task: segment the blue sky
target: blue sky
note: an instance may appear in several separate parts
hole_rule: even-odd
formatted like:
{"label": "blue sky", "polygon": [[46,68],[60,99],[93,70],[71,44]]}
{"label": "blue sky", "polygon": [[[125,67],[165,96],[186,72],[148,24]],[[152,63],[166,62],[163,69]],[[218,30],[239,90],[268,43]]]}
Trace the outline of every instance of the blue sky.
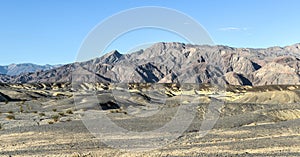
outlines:
{"label": "blue sky", "polygon": [[[204,1],[198,0],[112,0],[108,1],[78,0],[71,1],[67,0],[0,0],[0,51],[1,55],[0,60],[0,65],[5,65],[13,63],[20,63],[53,64],[69,63],[76,60],[77,53],[80,46],[85,37],[96,25],[110,16],[124,10],[136,7],[149,6],[160,6],[175,9],[188,15],[198,21],[208,32],[216,44],[227,45],[237,47],[256,47],[285,46],[300,42],[300,22],[299,18],[300,12],[300,0],[294,0],[208,0]],[[144,43],[163,41],[185,41],[175,34],[164,32],[157,30],[146,30],[128,33],[117,40],[106,50],[117,49],[122,52],[126,52]]]}

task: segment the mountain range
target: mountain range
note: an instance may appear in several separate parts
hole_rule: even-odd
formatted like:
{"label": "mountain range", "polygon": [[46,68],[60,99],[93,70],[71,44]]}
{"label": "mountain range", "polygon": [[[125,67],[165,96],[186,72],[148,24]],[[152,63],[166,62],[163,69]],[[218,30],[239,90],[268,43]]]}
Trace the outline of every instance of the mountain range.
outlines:
{"label": "mountain range", "polygon": [[22,64],[12,64],[4,66],[0,66],[0,74],[13,75],[18,75],[26,73],[40,71],[44,70],[48,70],[59,67],[61,65],[39,65],[28,63],[24,63]]}
{"label": "mountain range", "polygon": [[77,62],[43,70],[14,76],[4,75],[0,75],[0,82],[5,83],[24,83],[47,82],[63,82],[78,81],[83,81],[90,82],[94,81],[101,82],[148,82],[152,83],[156,82],[161,83],[208,83],[213,82],[218,83],[222,82],[227,84],[238,85],[253,85],[251,86],[278,84],[300,84],[300,44],[296,44],[284,47],[256,48],[237,48],[219,45],[214,46],[206,45],[196,45],[173,42],[168,43],[159,42],[146,49],[127,54],[122,54],[115,50],[100,57],[83,62]]}

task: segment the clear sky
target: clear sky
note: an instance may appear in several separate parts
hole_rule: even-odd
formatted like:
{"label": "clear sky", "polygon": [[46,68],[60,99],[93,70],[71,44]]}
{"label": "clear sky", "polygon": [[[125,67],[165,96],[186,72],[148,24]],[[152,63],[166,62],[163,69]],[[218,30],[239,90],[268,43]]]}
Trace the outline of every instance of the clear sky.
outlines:
{"label": "clear sky", "polygon": [[[0,0],[0,65],[5,65],[13,63],[59,64],[72,62],[76,60],[77,53],[81,43],[90,30],[108,17],[121,11],[135,7],[150,6],[161,6],[175,9],[188,15],[196,20],[208,31],[215,43],[237,47],[258,47],[283,46],[300,43],[300,22],[299,18],[300,12],[300,0],[193,0],[112,0],[108,1],[92,0]],[[123,53],[133,49],[143,41],[143,43],[161,41],[182,41],[180,37],[170,33],[163,33],[157,30],[145,30],[130,34],[121,38],[113,44],[109,49],[117,49]]]}

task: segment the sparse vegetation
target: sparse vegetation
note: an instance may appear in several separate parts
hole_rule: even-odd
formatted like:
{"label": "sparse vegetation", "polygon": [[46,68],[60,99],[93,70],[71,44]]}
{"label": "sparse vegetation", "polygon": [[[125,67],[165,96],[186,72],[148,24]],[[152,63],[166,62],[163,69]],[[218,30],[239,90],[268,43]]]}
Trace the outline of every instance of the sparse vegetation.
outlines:
{"label": "sparse vegetation", "polygon": [[49,121],[48,124],[54,124],[54,122],[53,121]]}
{"label": "sparse vegetation", "polygon": [[10,120],[14,120],[15,118],[15,116],[13,115],[7,115],[6,118]]}
{"label": "sparse vegetation", "polygon": [[10,102],[7,100],[5,100],[5,104],[8,104]]}
{"label": "sparse vegetation", "polygon": [[57,122],[59,118],[59,115],[52,115],[52,120],[53,118],[54,122]]}
{"label": "sparse vegetation", "polygon": [[8,111],[9,114],[13,114],[15,112],[11,111]]}
{"label": "sparse vegetation", "polygon": [[69,109],[65,112],[68,114],[73,114],[73,111],[70,109]]}
{"label": "sparse vegetation", "polygon": [[20,113],[24,112],[23,106],[21,104],[19,107],[19,112],[22,112]]}
{"label": "sparse vegetation", "polygon": [[31,111],[34,113],[38,113],[38,111]]}
{"label": "sparse vegetation", "polygon": [[39,116],[45,116],[45,113],[41,113],[43,112],[39,113]]}
{"label": "sparse vegetation", "polygon": [[51,110],[54,112],[56,112],[58,110],[55,108]]}
{"label": "sparse vegetation", "polygon": [[61,116],[65,116],[64,112],[59,112],[58,114]]}

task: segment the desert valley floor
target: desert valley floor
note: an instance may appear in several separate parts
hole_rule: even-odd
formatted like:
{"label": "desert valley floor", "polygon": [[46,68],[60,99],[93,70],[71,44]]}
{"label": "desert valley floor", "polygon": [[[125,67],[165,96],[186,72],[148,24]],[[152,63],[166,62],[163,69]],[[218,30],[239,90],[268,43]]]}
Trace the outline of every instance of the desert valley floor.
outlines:
{"label": "desert valley floor", "polygon": [[[228,86],[222,91],[216,91],[209,85],[193,85],[180,86],[173,84],[131,84],[115,86],[111,84],[80,84],[75,87],[69,83],[38,83],[34,84],[0,84],[0,156],[125,156],[259,156],[300,156],[300,86],[292,85],[274,85],[253,87],[249,86]],[[108,146],[99,139],[92,135],[81,120],[88,112],[95,111],[104,113],[116,124],[128,130],[142,132],[159,128],[172,119],[180,106],[192,104],[195,116],[185,132],[167,145],[155,150],[138,152],[115,149]],[[203,138],[199,133],[210,103],[214,99],[220,100],[224,103],[218,109],[218,119],[212,129]],[[90,94],[97,98],[96,102],[89,99]],[[150,116],[142,116],[153,111],[159,111]],[[121,141],[128,137],[115,137]],[[146,135],[155,138],[162,135]],[[135,137],[140,139],[148,137]]]}

